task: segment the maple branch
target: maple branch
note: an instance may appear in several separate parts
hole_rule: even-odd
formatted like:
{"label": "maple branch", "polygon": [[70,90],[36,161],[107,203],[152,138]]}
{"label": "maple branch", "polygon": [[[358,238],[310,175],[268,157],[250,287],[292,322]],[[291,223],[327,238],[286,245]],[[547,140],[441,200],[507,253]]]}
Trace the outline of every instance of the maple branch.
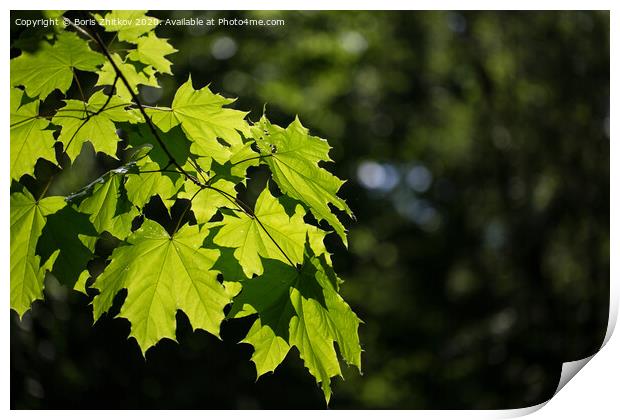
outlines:
{"label": "maple branch", "polygon": [[[122,107],[129,107],[135,104],[129,102],[127,103],[124,103],[118,104],[105,108],[105,110],[109,110]],[[57,114],[61,112],[76,112],[83,111],[82,109],[62,108],[55,111],[54,110],[54,114]],[[38,116],[52,116],[51,114],[49,115],[41,114]],[[68,116],[63,116],[63,118],[66,117],[70,117]]]}
{"label": "maple branch", "polygon": [[[164,112],[171,112],[171,109],[164,108],[156,106],[153,106],[142,104],[142,108],[143,107],[146,109],[152,109]],[[135,103],[130,103],[133,105],[137,106],[137,104]]]}
{"label": "maple branch", "polygon": [[97,34],[96,37],[96,41],[102,49],[102,51],[113,67],[117,75],[122,81],[132,97],[133,101],[137,104],[139,110],[146,122],[150,130],[162,149],[166,154],[170,160],[179,170],[184,175],[198,185],[200,185],[200,181],[183,169],[173,156],[159,135],[156,128],[141,103],[137,95],[120,69],[114,61],[102,40]]}
{"label": "maple branch", "polygon": [[251,218],[256,220],[260,227],[263,229],[270,239],[282,253],[290,264],[295,268],[297,267],[288,256],[277,242],[268,231],[250,207],[238,198],[209,184],[205,184],[182,168],[168,149],[163,141],[160,137],[155,126],[145,110],[145,107],[137,96],[123,73],[114,61],[107,47],[98,34],[93,35],[84,29],[69,20],[68,23],[77,30],[98,44],[103,53],[114,69],[116,74],[121,80],[129,92],[135,104],[138,108],[153,135],[174,166],[185,176],[200,188],[198,192],[206,188],[216,191],[227,198],[243,211],[247,215]]}
{"label": "maple branch", "polygon": [[113,59],[107,47],[98,34],[93,35],[84,29],[69,20],[68,21],[69,24],[81,33],[85,35],[98,44],[103,53],[112,66],[116,74],[121,80],[127,89],[131,96],[133,101],[137,106],[151,132],[158,143],[173,164],[185,176],[197,185],[202,185],[199,180],[183,169],[170,152],[163,141],[160,137],[155,126],[145,110],[140,100],[125,76]]}

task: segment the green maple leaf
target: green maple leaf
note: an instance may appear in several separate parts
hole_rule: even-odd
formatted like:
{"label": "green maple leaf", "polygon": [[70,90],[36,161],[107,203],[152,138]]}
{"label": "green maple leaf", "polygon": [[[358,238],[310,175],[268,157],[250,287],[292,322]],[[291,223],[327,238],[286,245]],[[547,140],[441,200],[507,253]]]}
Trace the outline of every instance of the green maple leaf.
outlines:
{"label": "green maple leaf", "polygon": [[148,113],[155,125],[165,132],[180,124],[187,137],[192,141],[191,152],[204,158],[199,163],[207,170],[212,159],[222,164],[230,159],[231,153],[230,148],[218,142],[218,138],[223,140],[231,146],[242,144],[243,140],[239,132],[248,133],[248,126],[245,120],[247,113],[224,107],[235,101],[213,93],[207,86],[195,91],[190,77],[177,91],[170,108],[161,107],[157,109],[147,109]]}
{"label": "green maple leaf", "polygon": [[305,204],[319,221],[326,220],[335,230],[346,246],[346,231],[343,225],[329,207],[329,203],[353,216],[352,212],[344,200],[338,197],[337,193],[344,182],[318,165],[320,161],[331,162],[328,153],[331,148],[327,142],[323,139],[309,135],[308,131],[297,118],[285,129],[271,123],[263,116],[258,125],[253,127],[253,136],[261,150],[262,154],[268,156],[263,158],[270,168],[274,179],[283,193]]}
{"label": "green maple leaf", "polygon": [[40,157],[49,161],[55,161],[55,152],[53,146],[55,142],[52,130],[46,130],[50,123],[45,119],[38,117],[39,107],[39,101],[35,100],[21,106],[24,91],[11,87],[10,106],[10,166],[11,178],[18,180],[22,175],[27,174],[33,175],[36,162]]}
{"label": "green maple leaf", "polygon": [[172,74],[171,69],[171,62],[165,58],[165,56],[179,51],[171,46],[166,39],[158,38],[153,31],[144,36],[136,39],[136,48],[130,51],[127,57],[131,60],[140,62],[144,64],[152,66],[158,72],[166,74]]}
{"label": "green maple leaf", "polygon": [[275,197],[274,198],[266,187],[257,199],[254,212],[256,217],[251,217],[243,212],[236,215],[226,215],[220,223],[221,227],[213,240],[216,245],[235,248],[234,256],[239,262],[248,278],[255,274],[263,274],[263,266],[261,262],[261,257],[279,260],[285,263],[297,264],[303,262],[304,245],[307,235],[318,235],[316,227],[308,225],[304,222],[303,217],[305,213],[299,205],[292,217],[289,217],[284,208]]}
{"label": "green maple leaf", "polygon": [[231,147],[230,163],[231,167],[230,171],[232,176],[240,178],[245,181],[246,177],[247,169],[252,166],[258,166],[260,163],[260,155],[251,148],[252,142],[241,144],[237,144]]}
{"label": "green maple leaf", "polygon": [[297,269],[276,260],[265,260],[265,274],[243,282],[241,293],[236,297],[229,317],[235,318],[258,314],[258,318],[243,341],[253,346],[255,350],[252,359],[256,366],[258,376],[275,369],[284,359],[290,348],[294,346],[298,349],[306,367],[321,385],[327,402],[329,402],[331,391],[330,382],[332,377],[342,375],[333,342],[338,342],[338,348],[343,359],[348,363],[361,369],[361,349],[358,335],[359,319],[338,293],[337,288],[338,281],[335,275],[323,257],[317,257],[307,251],[302,268]]}
{"label": "green maple leaf", "polygon": [[183,180],[179,175],[173,173],[171,177],[161,172],[156,172],[160,169],[159,165],[147,158],[146,163],[140,167],[140,171],[148,171],[135,174],[128,174],[125,185],[128,199],[135,205],[140,208],[144,207],[154,195],[159,195],[164,203],[173,197],[181,187]]}
{"label": "green maple leaf", "polygon": [[122,174],[111,173],[106,177],[102,177],[97,185],[95,186],[91,196],[83,200],[80,204],[79,211],[89,215],[89,219],[98,233],[108,232],[112,235],[120,239],[124,239],[131,233],[132,221],[139,214],[136,208],[127,200],[125,191],[122,187]]}
{"label": "green maple leaf", "polygon": [[65,94],[72,82],[74,69],[94,72],[105,60],[104,56],[90,49],[87,42],[71,32],[61,32],[53,45],[43,42],[39,50],[33,54],[24,52],[18,57],[11,60],[10,69],[12,86],[23,85],[29,97],[39,97],[43,101],[55,88]]}
{"label": "green maple leaf", "polygon": [[99,236],[89,219],[88,215],[77,211],[71,206],[67,206],[48,216],[37,245],[37,254],[41,256],[42,261],[46,261],[54,254],[59,253],[51,270],[60,283],[72,287],[78,282],[86,269],[87,264],[93,256],[96,241]]}
{"label": "green maple leaf", "polygon": [[145,15],[147,11],[141,10],[116,10],[108,13],[104,16],[98,15],[94,15],[100,25],[104,27],[107,32],[117,32],[119,41],[126,41],[131,43],[135,43],[139,37],[155,28],[161,22],[156,18]]}
{"label": "green maple leaf", "polygon": [[102,291],[93,300],[94,318],[98,318],[111,307],[115,295],[122,289],[127,289],[127,296],[119,315],[131,322],[131,336],[136,339],[143,353],[163,338],[175,339],[176,310],[182,310],[187,315],[193,328],[203,329],[218,337],[221,322],[224,318],[223,308],[230,302],[230,297],[222,285],[216,280],[217,272],[211,269],[219,255],[219,251],[201,248],[209,230],[187,225],[171,236],[157,223],[147,219],[142,226],[128,238],[129,245],[119,247],[113,252],[110,263],[92,286]]}
{"label": "green maple leaf", "polygon": [[[142,85],[154,87],[160,87],[155,76],[155,70],[150,66],[145,68],[139,72],[134,65],[128,62],[124,62],[118,54],[115,53],[111,55],[114,62],[125,77],[132,88],[132,91],[136,94],[139,92],[138,85]],[[95,86],[113,86],[116,78],[116,72],[110,61],[106,61],[100,70],[97,72],[99,77]],[[132,96],[123,81],[119,78],[116,82],[115,88],[117,96],[127,102],[132,102]]]}
{"label": "green maple leaf", "polygon": [[[203,224],[209,221],[221,207],[236,208],[233,202],[221,193],[213,189],[207,188],[202,188],[190,181],[186,181],[184,190],[178,194],[179,198],[183,198],[190,199],[192,203],[192,210],[198,223]],[[235,184],[229,181],[221,179],[209,185],[220,190],[234,197],[237,194],[234,188]]]}
{"label": "green maple leaf", "polygon": [[37,200],[25,189],[23,193],[13,193],[10,197],[10,270],[10,306],[17,312],[20,317],[27,311],[35,300],[43,298],[44,279],[46,271],[50,269],[56,258],[57,252],[50,256],[42,267],[40,263],[40,257],[35,253],[38,239],[46,223],[46,216],[54,213],[66,205],[63,197],[48,197]]}
{"label": "green maple leaf", "polygon": [[101,91],[97,91],[89,99],[87,103],[77,100],[65,100],[65,106],[57,111],[52,120],[54,124],[62,126],[58,140],[64,144],[67,155],[73,160],[79,155],[84,142],[89,141],[97,152],[102,152],[112,156],[116,155],[117,144],[119,140],[114,122],[129,122],[133,123],[141,121],[141,117],[136,110],[125,109],[131,104],[112,94],[111,100]]}

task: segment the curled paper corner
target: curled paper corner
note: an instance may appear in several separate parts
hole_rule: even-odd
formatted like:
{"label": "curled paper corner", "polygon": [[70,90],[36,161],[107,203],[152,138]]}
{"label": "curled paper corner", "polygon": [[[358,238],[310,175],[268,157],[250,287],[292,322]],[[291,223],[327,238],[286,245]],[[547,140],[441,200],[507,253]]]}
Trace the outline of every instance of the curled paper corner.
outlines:
{"label": "curled paper corner", "polygon": [[556,389],[553,396],[554,396],[577,374],[599,351],[590,356],[577,360],[563,363],[562,366],[561,375]]}
{"label": "curled paper corner", "polygon": [[590,356],[577,360],[563,363],[559,381],[552,397],[541,403],[532,406],[515,409],[505,410],[501,410],[502,414],[496,418],[513,418],[525,416],[533,413],[541,409],[574,377],[602,348],[606,342],[606,340],[599,350]]}
{"label": "curled paper corner", "polygon": [[524,416],[534,413],[542,408],[557,395],[566,384],[595,356],[603,349],[610,339],[615,329],[618,316],[618,306],[620,298],[616,285],[613,280],[610,285],[610,300],[609,313],[606,333],[602,343],[598,350],[591,355],[581,359],[563,363],[559,381],[552,397],[545,401],[536,405],[517,409],[501,410],[501,414],[495,418],[512,418]]}

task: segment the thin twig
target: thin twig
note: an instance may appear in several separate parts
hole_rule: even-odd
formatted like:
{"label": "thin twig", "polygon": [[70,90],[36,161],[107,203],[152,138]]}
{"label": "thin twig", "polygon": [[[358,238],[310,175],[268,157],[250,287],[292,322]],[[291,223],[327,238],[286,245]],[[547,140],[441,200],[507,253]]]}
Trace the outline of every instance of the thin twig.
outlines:
{"label": "thin twig", "polygon": [[190,201],[181,214],[178,220],[175,228],[173,232],[173,235],[177,232],[180,227],[183,220],[187,212],[191,207],[193,201],[197,194],[202,191],[202,189],[198,189],[193,195],[189,201]]}
{"label": "thin twig", "polygon": [[[108,110],[123,107],[129,107],[135,104],[129,102],[127,103],[123,103],[114,105],[106,108],[106,110]],[[78,109],[66,108],[62,108],[55,111],[55,114],[58,114],[60,112],[80,112],[84,110]],[[45,116],[44,114],[40,114],[39,116]],[[127,109],[131,109],[133,108],[129,108]],[[50,116],[54,116],[52,115],[50,114]]]}
{"label": "thin twig", "polygon": [[54,175],[51,175],[49,179],[44,188],[40,194],[38,200],[37,198],[37,202],[38,202],[43,198],[45,194],[48,190],[51,184],[54,177]]}
{"label": "thin twig", "polygon": [[77,76],[75,68],[72,68],[72,70],[73,76],[79,91],[84,107],[83,111],[87,114],[88,114],[88,112],[84,92],[79,81],[79,79]]}
{"label": "thin twig", "polygon": [[[118,32],[115,32],[114,35],[110,41],[107,46],[108,49],[110,49],[110,47],[116,39],[118,35]],[[122,50],[118,50],[116,51],[120,51]],[[130,49],[125,49],[128,50]]]}
{"label": "thin twig", "polygon": [[145,173],[175,173],[181,175],[183,174],[177,170],[171,170],[163,169],[159,169],[157,170],[140,170],[139,172],[140,174]]}
{"label": "thin twig", "polygon": [[110,102],[114,93],[119,77],[120,76],[116,75],[112,85],[109,93],[107,96],[106,102],[100,107],[98,111],[95,112],[94,115],[98,115],[99,114],[106,109],[107,106]]}
{"label": "thin twig", "polygon": [[78,133],[88,121],[89,121],[90,117],[85,118],[73,134],[70,139],[64,147],[62,153],[63,155],[67,151],[70,145]]}

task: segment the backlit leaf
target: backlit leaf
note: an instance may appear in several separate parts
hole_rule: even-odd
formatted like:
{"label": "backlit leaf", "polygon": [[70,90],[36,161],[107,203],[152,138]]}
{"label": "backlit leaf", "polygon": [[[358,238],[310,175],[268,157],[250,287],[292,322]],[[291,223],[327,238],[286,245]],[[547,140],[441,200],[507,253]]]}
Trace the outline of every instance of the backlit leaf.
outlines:
{"label": "backlit leaf", "polygon": [[37,245],[37,254],[45,261],[57,251],[58,255],[51,270],[60,283],[72,287],[77,283],[84,270],[86,270],[88,262],[93,256],[98,233],[90,221],[88,215],[77,211],[72,206],[67,206],[47,217],[47,223],[43,229]]}
{"label": "backlit leaf", "polygon": [[193,328],[199,328],[219,337],[220,324],[224,317],[223,308],[231,300],[223,286],[216,280],[217,272],[210,269],[219,255],[219,251],[201,248],[208,231],[197,226],[184,226],[171,237],[157,222],[145,220],[144,225],[128,238],[129,245],[117,248],[112,255],[110,263],[92,286],[102,291],[93,301],[95,320],[109,309],[116,294],[122,289],[127,289],[127,295],[119,316],[127,319],[131,324],[131,336],[136,339],[143,353],[163,338],[175,339],[176,310],[182,310],[187,315]]}
{"label": "backlit leaf", "polygon": [[[236,208],[230,197],[228,198],[223,194],[213,189],[207,188],[202,189],[190,181],[186,181],[185,186],[185,191],[178,194],[180,198],[192,199],[192,210],[198,223],[202,224],[210,221],[220,207]],[[234,187],[234,183],[224,180],[220,180],[213,183],[211,186],[233,197],[237,195]]]}
{"label": "backlit leaf", "polygon": [[311,254],[306,254],[303,265],[299,270],[278,261],[266,260],[264,274],[244,282],[242,292],[236,297],[229,317],[243,317],[257,313],[258,317],[243,342],[251,344],[255,349],[252,359],[255,364],[259,376],[276,368],[282,361],[292,346],[296,347],[308,370],[322,387],[327,402],[331,395],[330,379],[341,374],[334,343],[338,343],[340,354],[345,361],[361,369],[361,348],[359,344],[358,329],[360,321],[354,313],[337,292],[335,275],[324,259]]}
{"label": "backlit leaf", "polygon": [[128,174],[125,185],[128,199],[135,205],[140,208],[144,207],[154,195],[159,195],[163,202],[165,202],[178,192],[183,182],[180,176],[175,176],[175,181],[169,176],[159,171],[159,165],[149,160],[145,164],[140,167],[141,174]]}
{"label": "backlit leaf", "polygon": [[57,252],[49,257],[44,265],[40,267],[40,257],[35,254],[38,239],[42,232],[46,222],[46,217],[64,207],[66,203],[62,197],[47,197],[37,201],[27,190],[22,193],[13,193],[10,197],[10,271],[11,275],[10,286],[10,300],[11,308],[15,310],[20,317],[29,309],[33,301],[43,298],[43,283],[46,271],[54,264]]}
{"label": "backlit leaf", "polygon": [[214,238],[214,243],[221,246],[236,248],[234,255],[238,260],[243,269],[246,276],[251,278],[253,274],[263,274],[263,266],[260,257],[278,260],[288,264],[297,264],[303,262],[304,243],[309,229],[314,230],[315,228],[306,224],[303,219],[303,209],[299,206],[293,216],[289,217],[282,206],[266,187],[257,199],[254,212],[256,217],[251,217],[239,211],[234,215],[226,215],[221,223],[221,228]]}
{"label": "backlit leaf", "polygon": [[[141,85],[155,87],[160,87],[154,74],[154,69],[151,67],[147,67],[142,71],[138,71],[134,65],[128,62],[124,62],[117,53],[112,54],[113,60],[132,87],[132,91],[137,94],[139,90],[137,86]],[[95,86],[113,86],[116,78],[116,71],[110,62],[108,60],[98,72],[99,77]],[[131,94],[120,78],[116,82],[115,87],[116,91],[116,95],[128,103],[133,101]]]}
{"label": "backlit leaf", "polygon": [[138,211],[126,197],[126,194],[121,186],[122,180],[122,175],[117,174],[113,174],[106,179],[102,179],[100,184],[96,185],[91,196],[83,200],[79,207],[79,211],[89,215],[89,219],[99,234],[105,231],[120,239],[124,239],[130,234],[133,220],[138,214]]}
{"label": "backlit leaf", "polygon": [[40,158],[55,162],[55,152],[53,146],[55,142],[52,130],[47,130],[49,123],[46,119],[38,117],[39,109],[39,101],[37,100],[22,105],[23,91],[12,87],[10,101],[10,166],[11,178],[18,180],[24,174],[33,175],[36,162]]}
{"label": "backlit leaf", "polygon": [[153,66],[154,69],[160,73],[171,74],[171,62],[164,57],[178,51],[170,45],[166,39],[158,38],[153,31],[144,36],[136,39],[136,49],[131,50],[128,54],[128,58],[134,61],[138,61],[147,65]]}
{"label": "backlit leaf", "polygon": [[58,140],[63,143],[67,154],[73,161],[79,154],[85,141],[89,141],[97,152],[102,152],[114,157],[119,139],[114,122],[137,122],[142,119],[136,110],[126,110],[129,103],[114,95],[108,101],[108,96],[101,91],[97,91],[92,95],[87,103],[77,100],[65,100],[65,106],[58,110],[51,122],[62,127]]}
{"label": "backlit leaf", "polygon": [[206,162],[204,166],[208,168],[211,159],[221,163],[228,161],[231,155],[230,149],[216,140],[221,138],[229,145],[242,145],[242,138],[239,132],[248,132],[248,126],[244,118],[248,113],[224,107],[235,101],[213,93],[208,86],[194,91],[191,78],[177,90],[171,107],[146,110],[153,120],[153,121],[162,131],[167,132],[172,128],[180,124],[183,130],[192,142],[191,151],[202,158]]}
{"label": "backlit leaf", "polygon": [[318,220],[326,220],[335,230],[346,246],[347,243],[345,228],[328,206],[330,204],[352,216],[353,215],[345,201],[337,196],[338,191],[344,182],[339,179],[317,164],[322,161],[327,162],[331,161],[328,154],[331,146],[323,139],[309,135],[308,131],[297,118],[285,129],[271,123],[263,116],[257,126],[253,127],[254,137],[263,154],[270,156],[263,158],[272,171],[273,177],[283,193],[305,204]]}
{"label": "backlit leaf", "polygon": [[43,41],[39,50],[33,54],[24,52],[18,57],[11,60],[10,69],[12,86],[23,85],[28,96],[33,98],[39,96],[42,101],[56,88],[65,94],[73,80],[73,69],[88,71],[97,71],[98,67],[106,61],[103,55],[90,49],[87,42],[72,32],[61,32],[53,45]]}

